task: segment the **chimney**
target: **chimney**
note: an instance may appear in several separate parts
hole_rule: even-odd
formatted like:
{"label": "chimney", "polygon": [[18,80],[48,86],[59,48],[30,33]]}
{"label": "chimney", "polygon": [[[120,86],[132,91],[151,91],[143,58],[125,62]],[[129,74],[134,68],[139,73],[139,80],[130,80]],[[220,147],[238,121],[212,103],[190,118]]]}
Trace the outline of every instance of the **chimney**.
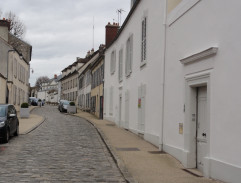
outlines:
{"label": "chimney", "polygon": [[91,53],[91,56],[94,52],[94,47],[93,49],[92,47],[90,55]]}
{"label": "chimney", "polygon": [[55,73],[54,75],[54,79],[57,79],[57,75]]}
{"label": "chimney", "polygon": [[4,39],[4,40],[8,42],[8,35],[10,28],[10,21],[6,20],[5,19],[4,17],[1,21],[0,19],[0,37]]}
{"label": "chimney", "polygon": [[118,32],[119,28],[119,24],[114,22],[112,25],[110,22],[106,25],[105,29],[106,27],[106,40],[105,44],[107,48],[112,42],[115,38]]}

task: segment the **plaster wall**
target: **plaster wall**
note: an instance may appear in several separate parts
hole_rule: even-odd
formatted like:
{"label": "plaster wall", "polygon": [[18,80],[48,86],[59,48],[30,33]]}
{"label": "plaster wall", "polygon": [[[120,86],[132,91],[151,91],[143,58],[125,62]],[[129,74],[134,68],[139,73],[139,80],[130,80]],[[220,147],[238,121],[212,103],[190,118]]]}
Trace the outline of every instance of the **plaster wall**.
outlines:
{"label": "plaster wall", "polygon": [[[214,1],[201,0],[185,8],[177,7],[170,12],[167,17],[166,69],[165,84],[164,143],[167,151],[181,161],[184,165],[188,166],[184,155],[189,152],[185,147],[185,134],[187,131],[186,121],[184,109],[184,105],[187,105],[185,95],[186,90],[185,85],[185,78],[189,75],[195,74],[206,71],[210,71],[209,94],[209,112],[208,110],[210,137],[209,152],[206,158],[208,165],[204,171],[204,175],[230,182],[239,182],[241,178],[240,174],[241,170],[241,158],[240,160],[241,148],[240,142],[241,136],[241,114],[239,111],[241,104],[241,85],[237,84],[237,78],[241,77],[240,66],[240,59],[241,55],[240,50],[241,44],[238,38],[240,34],[241,28],[239,22],[241,2],[237,1],[213,0]],[[182,59],[200,52],[211,47],[218,47],[218,53],[210,57],[201,59],[196,62],[184,65],[179,61]],[[184,123],[184,135],[178,133],[178,123]],[[176,13],[182,9],[186,11],[181,14]]]}
{"label": "plaster wall", "polygon": [[7,26],[0,26],[0,37],[3,38],[7,43],[9,38],[8,36],[8,31],[9,33],[8,28]]}
{"label": "plaster wall", "polygon": [[19,57],[19,54],[16,52],[10,52],[9,55],[8,74],[8,78],[9,102],[11,104],[16,104],[14,105],[19,106],[24,102],[28,102],[29,90],[29,65],[26,61]]}
{"label": "plaster wall", "polygon": [[[162,69],[163,71],[164,29],[163,22],[161,21],[164,17],[163,12],[165,5],[161,4],[159,0],[154,0],[152,1],[141,1],[137,8],[132,15],[119,37],[105,52],[105,78],[104,89],[105,93],[104,102],[104,118],[114,122],[120,126],[124,126],[125,120],[125,92],[129,90],[129,124],[128,128],[135,133],[139,133],[138,124],[138,89],[142,84],[146,84],[145,111],[145,121],[144,138],[148,141],[157,146],[160,146],[160,136],[162,116],[162,106],[163,74]],[[147,18],[147,60],[145,65],[141,67],[141,41],[142,19],[146,16]],[[127,40],[133,34],[133,55],[132,72],[129,78],[125,76],[126,45]],[[118,74],[118,66],[119,50],[123,48],[123,81],[119,83]],[[111,54],[114,49],[116,52],[116,66],[114,74],[110,74],[110,68]],[[110,112],[110,88],[113,87],[113,113]],[[122,95],[121,121],[119,124],[119,96]]]}
{"label": "plaster wall", "polygon": [[11,48],[4,40],[0,38],[0,66],[1,64],[0,69],[0,73],[5,77],[7,77],[7,66],[8,54],[8,50],[12,49]]}
{"label": "plaster wall", "polygon": [[4,104],[6,101],[6,80],[4,78],[0,77],[0,89],[1,87],[0,94],[0,104]]}

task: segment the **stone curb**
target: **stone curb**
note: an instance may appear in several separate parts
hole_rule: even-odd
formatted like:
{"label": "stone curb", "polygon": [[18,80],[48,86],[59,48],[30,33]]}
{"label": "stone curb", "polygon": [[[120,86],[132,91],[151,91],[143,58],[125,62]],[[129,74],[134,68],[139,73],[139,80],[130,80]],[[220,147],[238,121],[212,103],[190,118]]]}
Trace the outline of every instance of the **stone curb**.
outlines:
{"label": "stone curb", "polygon": [[128,171],[124,163],[118,156],[113,149],[111,145],[105,135],[104,132],[95,125],[95,123],[85,117],[82,117],[75,114],[69,114],[84,119],[88,122],[94,127],[100,136],[105,145],[106,146],[114,161],[118,167],[120,171],[127,183],[138,183],[138,181],[136,181]]}
{"label": "stone curb", "polygon": [[[37,128],[41,125],[43,124],[41,123],[44,123],[46,119],[46,118],[42,116],[40,117],[43,117],[43,120],[35,126],[30,129],[24,133],[23,133],[19,135],[24,135],[28,134]],[[37,108],[40,108],[38,107],[34,107],[36,108],[32,108],[30,112],[31,112]]]}

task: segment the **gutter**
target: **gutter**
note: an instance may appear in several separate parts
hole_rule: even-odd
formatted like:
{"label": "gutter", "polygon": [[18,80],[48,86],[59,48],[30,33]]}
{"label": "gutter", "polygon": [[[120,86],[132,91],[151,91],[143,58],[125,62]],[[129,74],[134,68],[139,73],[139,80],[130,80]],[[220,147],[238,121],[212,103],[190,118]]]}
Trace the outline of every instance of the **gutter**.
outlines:
{"label": "gutter", "polygon": [[166,43],[167,45],[166,37],[167,25],[166,27],[167,17],[167,0],[165,0],[163,1],[164,7],[164,20],[163,24],[164,28],[164,42],[163,59],[163,72],[162,89],[163,89],[162,94],[162,118],[161,129],[162,127],[161,132],[161,140],[159,149],[160,148],[163,152],[164,147],[163,143],[164,143],[163,139],[164,135],[164,117],[165,111],[164,107],[165,101],[165,79],[166,67],[165,69],[166,63]]}

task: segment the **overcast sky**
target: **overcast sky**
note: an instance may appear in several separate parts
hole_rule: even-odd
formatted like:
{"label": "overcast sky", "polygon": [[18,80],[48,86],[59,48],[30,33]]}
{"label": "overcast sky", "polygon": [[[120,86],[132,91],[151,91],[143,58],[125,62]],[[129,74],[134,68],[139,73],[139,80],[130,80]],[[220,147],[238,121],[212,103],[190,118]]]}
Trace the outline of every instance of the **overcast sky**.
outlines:
{"label": "overcast sky", "polygon": [[30,82],[32,87],[35,83],[36,79],[40,76],[48,76],[49,78],[53,78],[54,74],[61,74],[61,71],[66,67],[76,61],[76,57],[85,57],[88,50],[91,50],[93,43],[93,18],[95,23],[94,40],[94,49],[97,50],[100,44],[105,44],[105,25],[109,22],[118,21],[117,9],[122,9],[126,11],[122,13],[122,22],[126,17],[130,9],[130,0],[49,0],[0,0],[0,9],[3,13],[2,17],[4,17],[4,13],[11,11],[17,15],[25,25],[27,30],[25,35],[24,40],[31,44],[33,48],[32,58],[30,66],[35,72],[30,74]]}

